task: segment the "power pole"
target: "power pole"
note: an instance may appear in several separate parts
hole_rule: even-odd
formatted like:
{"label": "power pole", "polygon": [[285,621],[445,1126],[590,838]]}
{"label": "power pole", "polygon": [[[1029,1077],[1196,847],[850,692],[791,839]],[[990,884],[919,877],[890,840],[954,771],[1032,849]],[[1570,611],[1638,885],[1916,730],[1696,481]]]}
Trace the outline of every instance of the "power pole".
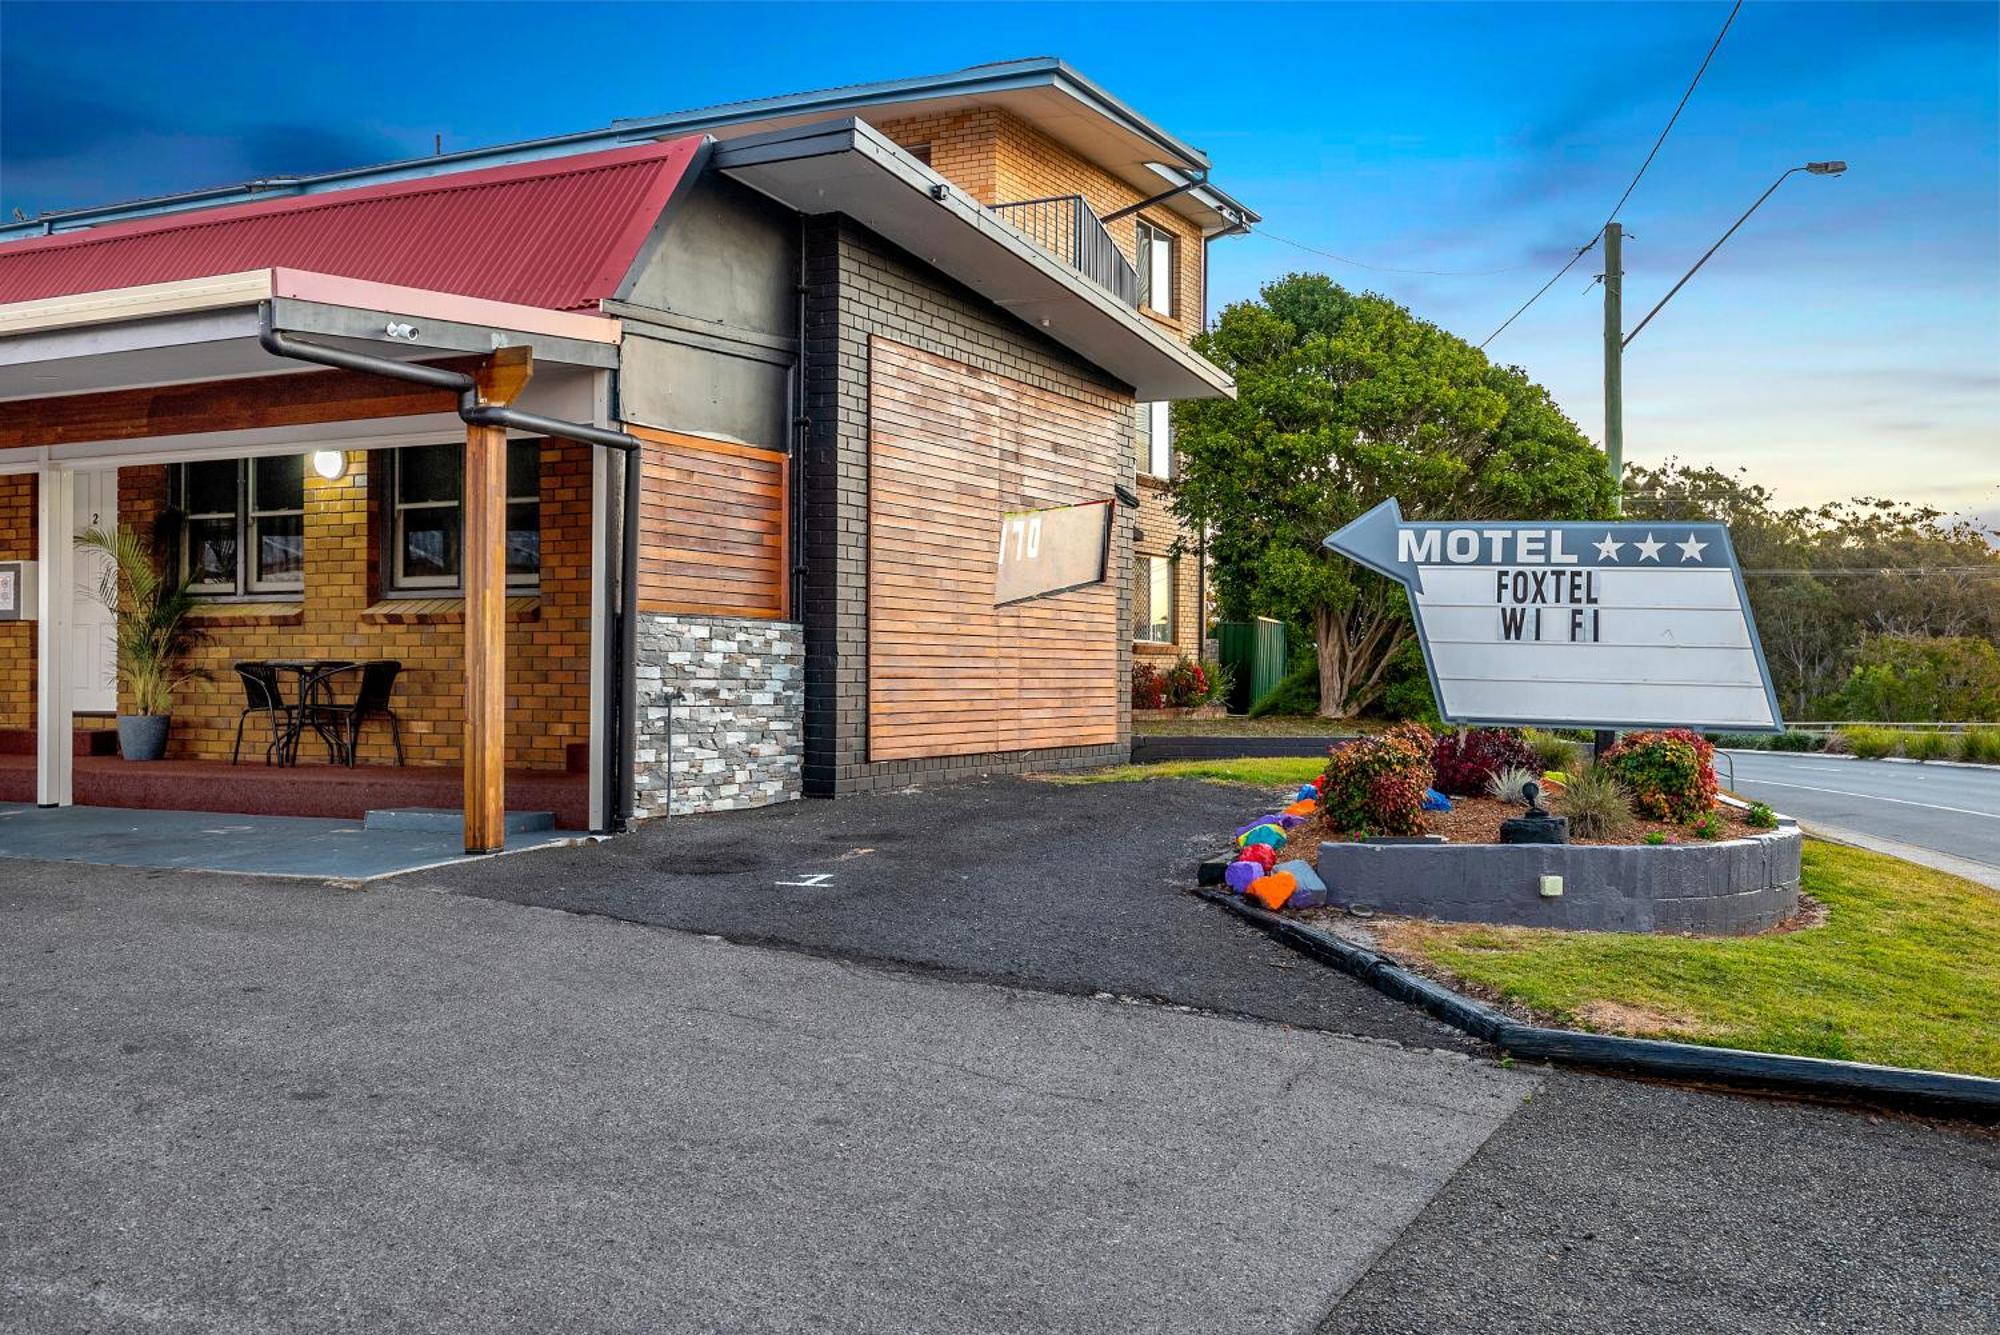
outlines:
{"label": "power pole", "polygon": [[[1622,412],[1622,351],[1623,347],[1622,310],[1622,225],[1612,220],[1606,224],[1603,235],[1605,251],[1603,336],[1604,340],[1604,390],[1606,463],[1612,477],[1614,514],[1622,514],[1623,427]],[[1600,729],[1594,733],[1594,757],[1600,761],[1616,741],[1616,731]]]}
{"label": "power pole", "polygon": [[1624,340],[1622,326],[1622,225],[1614,221],[1607,223],[1603,235],[1605,250],[1603,339],[1604,343],[1604,374],[1605,446],[1607,463],[1614,486],[1614,513],[1622,513],[1623,428],[1622,413],[1622,349]]}

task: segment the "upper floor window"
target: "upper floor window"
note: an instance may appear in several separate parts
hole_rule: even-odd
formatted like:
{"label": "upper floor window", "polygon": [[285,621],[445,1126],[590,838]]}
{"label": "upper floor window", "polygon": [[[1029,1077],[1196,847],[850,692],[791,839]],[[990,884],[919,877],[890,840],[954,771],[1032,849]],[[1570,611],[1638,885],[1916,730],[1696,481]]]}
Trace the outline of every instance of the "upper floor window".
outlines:
{"label": "upper floor window", "polygon": [[1140,306],[1161,315],[1171,317],[1175,315],[1176,242],[1172,234],[1141,219],[1136,225],[1137,244],[1136,248]]}
{"label": "upper floor window", "polygon": [[932,166],[932,145],[927,142],[904,147],[905,151],[925,166]]}
{"label": "upper floor window", "polygon": [[180,555],[194,592],[216,596],[293,591],[303,588],[304,548],[303,456],[292,454],[244,460],[219,460],[184,464],[179,467],[179,505],[185,517]]}
{"label": "upper floor window", "polygon": [[1164,401],[1138,404],[1137,409],[1137,464],[1140,472],[1166,479],[1172,475],[1173,439],[1170,404]]}
{"label": "upper floor window", "polygon": [[[390,583],[396,589],[454,593],[462,587],[463,448],[458,444],[398,448],[392,455],[388,493],[391,516],[388,528]],[[508,442],[505,561],[508,586],[529,589],[538,584],[540,565],[539,472],[541,441],[529,440]]]}

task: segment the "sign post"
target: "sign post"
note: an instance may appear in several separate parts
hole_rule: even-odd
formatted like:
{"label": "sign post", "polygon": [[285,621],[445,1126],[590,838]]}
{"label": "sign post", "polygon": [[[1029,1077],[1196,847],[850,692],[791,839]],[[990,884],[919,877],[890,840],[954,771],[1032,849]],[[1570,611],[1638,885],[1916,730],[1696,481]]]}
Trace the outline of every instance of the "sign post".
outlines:
{"label": "sign post", "polygon": [[1325,539],[1325,546],[1405,586],[1441,718],[1452,723],[1626,729],[1669,726],[1744,733],[1781,731],[1777,701],[1726,526],[1710,522],[1407,522],[1392,497]]}

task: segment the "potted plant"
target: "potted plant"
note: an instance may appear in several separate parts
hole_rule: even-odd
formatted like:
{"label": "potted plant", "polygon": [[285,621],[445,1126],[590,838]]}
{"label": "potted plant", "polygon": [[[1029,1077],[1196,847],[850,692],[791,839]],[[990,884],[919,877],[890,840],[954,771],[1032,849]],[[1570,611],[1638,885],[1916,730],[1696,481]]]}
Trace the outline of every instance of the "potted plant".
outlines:
{"label": "potted plant", "polygon": [[119,713],[116,720],[121,755],[128,761],[155,761],[165,757],[174,688],[197,673],[182,666],[187,652],[199,641],[200,631],[189,619],[194,600],[187,580],[169,580],[146,543],[131,528],[121,525],[110,531],[93,527],[76,536],[77,546],[103,553],[110,559],[93,594],[114,618],[118,674],[134,713]]}

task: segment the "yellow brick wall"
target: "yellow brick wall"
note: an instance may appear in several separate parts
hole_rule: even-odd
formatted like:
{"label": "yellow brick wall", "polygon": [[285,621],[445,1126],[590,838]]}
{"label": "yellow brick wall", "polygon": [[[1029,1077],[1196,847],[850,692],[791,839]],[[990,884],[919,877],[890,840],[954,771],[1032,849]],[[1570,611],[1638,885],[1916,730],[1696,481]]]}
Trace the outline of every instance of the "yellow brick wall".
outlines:
{"label": "yellow brick wall", "polygon": [[[349,474],[331,483],[307,471],[305,587],[296,603],[213,605],[202,623],[207,637],[193,661],[206,676],[177,691],[170,756],[177,759],[228,759],[244,694],[231,665],[239,659],[284,658],[395,659],[404,665],[393,694],[409,765],[456,765],[461,753],[464,627],[457,600],[431,600],[420,606],[382,600],[378,553],[383,479],[374,469],[383,456],[358,451],[349,455]],[[511,599],[507,643],[507,764],[524,768],[562,769],[568,743],[588,740],[590,471],[588,447],[550,443],[543,448],[541,475],[542,573],[537,599]],[[120,469],[120,519],[150,534],[167,495],[165,467]],[[364,726],[361,763],[394,763],[387,725],[378,720]],[[251,745],[261,720],[253,718],[245,731],[245,757],[261,759],[261,744]],[[309,737],[300,754],[309,762],[324,759],[324,747]],[[352,677],[339,690],[351,696]]]}
{"label": "yellow brick wall", "polygon": [[[35,723],[36,625],[32,621],[0,622],[0,729],[32,728]],[[37,479],[31,475],[0,476],[0,560],[36,560],[37,526]]]}

